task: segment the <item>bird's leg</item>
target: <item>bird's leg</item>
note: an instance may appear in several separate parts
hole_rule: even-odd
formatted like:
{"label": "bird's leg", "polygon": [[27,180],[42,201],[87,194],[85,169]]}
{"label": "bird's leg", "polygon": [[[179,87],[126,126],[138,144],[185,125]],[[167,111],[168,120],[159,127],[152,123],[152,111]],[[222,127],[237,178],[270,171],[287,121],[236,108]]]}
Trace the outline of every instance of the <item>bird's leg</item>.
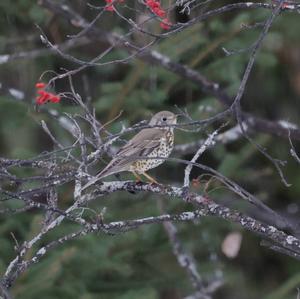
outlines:
{"label": "bird's leg", "polygon": [[134,171],[132,171],[133,174],[137,180],[137,182],[142,182],[143,181],[140,175],[139,175]]}
{"label": "bird's leg", "polygon": [[150,182],[155,184],[159,184],[157,181],[145,172],[143,172],[143,174]]}

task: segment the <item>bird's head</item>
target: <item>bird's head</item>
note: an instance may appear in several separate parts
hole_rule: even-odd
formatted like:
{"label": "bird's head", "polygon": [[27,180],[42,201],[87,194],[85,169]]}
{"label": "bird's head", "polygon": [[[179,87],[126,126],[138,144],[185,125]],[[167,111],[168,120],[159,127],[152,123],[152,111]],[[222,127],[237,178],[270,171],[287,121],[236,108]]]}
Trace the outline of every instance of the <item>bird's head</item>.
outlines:
{"label": "bird's head", "polygon": [[163,111],[156,113],[151,119],[149,123],[150,126],[161,125],[173,125],[177,123],[177,115],[169,111]]}

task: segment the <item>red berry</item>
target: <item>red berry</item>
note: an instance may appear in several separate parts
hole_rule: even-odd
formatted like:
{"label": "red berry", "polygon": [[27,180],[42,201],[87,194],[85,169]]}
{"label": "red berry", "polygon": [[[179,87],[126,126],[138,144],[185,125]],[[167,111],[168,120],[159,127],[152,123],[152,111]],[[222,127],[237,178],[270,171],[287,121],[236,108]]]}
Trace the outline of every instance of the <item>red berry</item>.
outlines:
{"label": "red berry", "polygon": [[46,85],[46,84],[42,82],[39,82],[35,84],[35,87],[38,89],[44,88]]}

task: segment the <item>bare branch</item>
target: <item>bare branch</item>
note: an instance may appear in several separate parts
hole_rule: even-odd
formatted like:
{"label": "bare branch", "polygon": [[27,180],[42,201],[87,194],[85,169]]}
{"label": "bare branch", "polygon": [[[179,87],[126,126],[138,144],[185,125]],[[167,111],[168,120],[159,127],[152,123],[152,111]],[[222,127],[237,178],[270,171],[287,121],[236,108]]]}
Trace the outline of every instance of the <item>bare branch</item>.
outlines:
{"label": "bare branch", "polygon": [[188,165],[187,165],[185,169],[184,182],[183,186],[186,188],[189,187],[190,181],[190,174],[193,166],[192,162],[193,163],[195,163],[198,159],[206,150],[209,147],[214,143],[214,139],[218,133],[219,132],[219,128],[218,130],[216,130],[211,134],[209,136],[206,140],[201,146],[198,150],[193,157],[191,161],[192,163]]}

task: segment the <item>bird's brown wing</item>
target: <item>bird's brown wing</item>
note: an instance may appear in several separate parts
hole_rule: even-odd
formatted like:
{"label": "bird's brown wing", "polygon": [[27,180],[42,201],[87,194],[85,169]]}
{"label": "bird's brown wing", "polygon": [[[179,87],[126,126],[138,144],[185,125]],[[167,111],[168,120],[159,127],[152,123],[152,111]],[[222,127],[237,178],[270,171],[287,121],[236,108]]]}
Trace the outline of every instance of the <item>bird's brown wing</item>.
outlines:
{"label": "bird's brown wing", "polygon": [[153,149],[157,147],[160,143],[161,139],[164,135],[164,131],[162,130],[150,128],[149,129],[145,129],[141,131],[137,134],[122,147],[117,154],[116,157],[135,157],[146,156],[151,153]]}
{"label": "bird's brown wing", "polygon": [[145,157],[149,155],[160,143],[161,139],[164,135],[164,130],[155,129],[149,128],[151,129],[145,129],[141,131],[137,134],[130,140],[118,151],[116,155],[112,160],[98,175],[100,178],[110,175],[114,173],[120,172],[128,169],[130,165],[141,157]]}

